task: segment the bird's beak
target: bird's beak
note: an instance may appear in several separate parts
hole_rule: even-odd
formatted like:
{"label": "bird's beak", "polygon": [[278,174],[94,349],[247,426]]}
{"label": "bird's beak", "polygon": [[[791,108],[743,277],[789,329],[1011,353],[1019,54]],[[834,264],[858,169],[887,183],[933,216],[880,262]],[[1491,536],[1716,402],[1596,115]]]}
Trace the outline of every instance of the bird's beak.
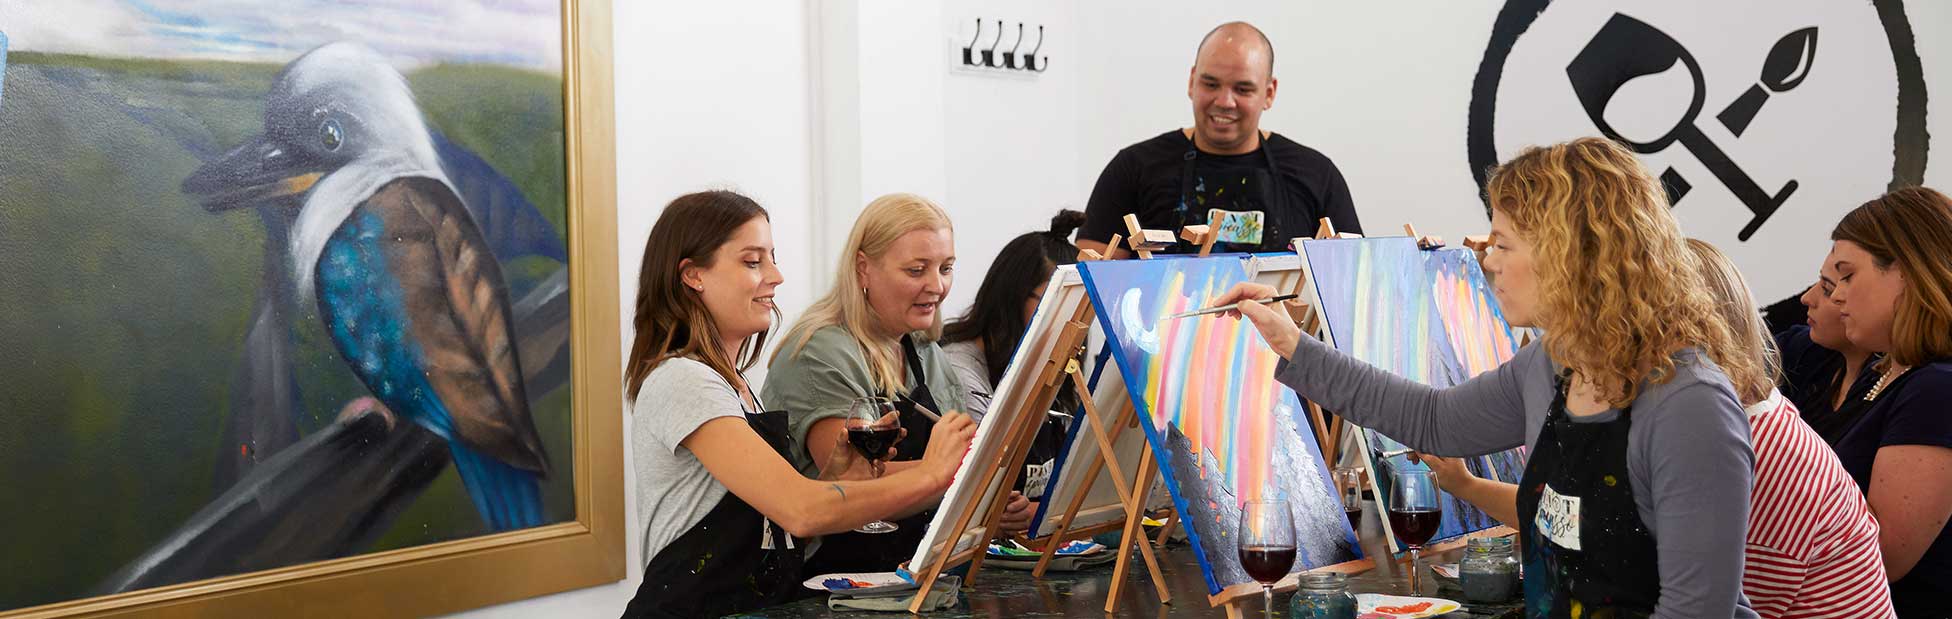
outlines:
{"label": "bird's beak", "polygon": [[182,190],[186,193],[198,197],[206,211],[217,212],[243,207],[259,206],[279,200],[292,199],[305,193],[324,176],[324,166],[295,149],[288,149],[266,136],[260,136],[203,165],[182,182]]}

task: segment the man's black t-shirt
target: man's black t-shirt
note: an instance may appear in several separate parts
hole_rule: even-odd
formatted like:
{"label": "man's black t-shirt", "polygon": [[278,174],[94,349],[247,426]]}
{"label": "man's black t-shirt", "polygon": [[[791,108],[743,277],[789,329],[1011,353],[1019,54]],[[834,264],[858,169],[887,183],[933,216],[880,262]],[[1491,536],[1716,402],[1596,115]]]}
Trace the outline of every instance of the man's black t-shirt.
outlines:
{"label": "man's black t-shirt", "polygon": [[[1143,228],[1171,230],[1176,234],[1181,226],[1207,223],[1209,209],[1264,212],[1264,229],[1259,246],[1235,246],[1225,243],[1216,244],[1214,251],[1286,251],[1293,237],[1312,236],[1321,217],[1329,217],[1338,232],[1362,233],[1344,178],[1331,160],[1320,152],[1274,133],[1258,149],[1244,155],[1218,155],[1195,151],[1194,142],[1178,129],[1124,148],[1108,164],[1097,181],[1086,208],[1086,221],[1079,231],[1078,239],[1105,242],[1114,234],[1125,234],[1124,215],[1135,212]],[[1268,192],[1270,161],[1279,168],[1278,192]],[[1197,251],[1197,247],[1183,241],[1173,251]]]}

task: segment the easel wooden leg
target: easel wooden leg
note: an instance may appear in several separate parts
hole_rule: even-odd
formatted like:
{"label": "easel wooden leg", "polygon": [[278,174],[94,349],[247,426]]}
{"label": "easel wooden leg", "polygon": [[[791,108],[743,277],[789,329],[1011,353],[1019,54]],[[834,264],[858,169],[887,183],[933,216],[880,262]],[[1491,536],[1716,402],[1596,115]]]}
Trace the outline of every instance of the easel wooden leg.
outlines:
{"label": "easel wooden leg", "polygon": [[1150,572],[1154,584],[1162,603],[1171,603],[1170,594],[1165,585],[1156,559],[1148,542],[1144,539],[1142,530],[1143,506],[1147,500],[1151,486],[1149,473],[1154,467],[1153,451],[1149,448],[1142,453],[1139,464],[1140,477],[1145,483],[1136,489],[1126,507],[1126,522],[1120,543],[1118,562],[1106,601],[1105,612],[1112,613],[1116,611],[1118,596],[1130,567],[1130,551],[1134,545]]}
{"label": "easel wooden leg", "polygon": [[[1081,372],[1072,372],[1072,382],[1084,405],[1085,415],[1098,446],[1095,462],[1089,459],[1079,464],[1090,467],[1082,484],[1064,513],[1057,529],[1048,539],[1033,573],[1033,578],[1042,578],[1056,552],[1068,539],[1071,524],[1102,469],[1110,471],[1110,480],[1122,501],[1128,498],[1123,481],[1118,478],[1118,471],[1124,470],[1119,466],[1113,447],[1117,438],[1126,429],[1125,417],[1133,417],[1131,405],[1123,406],[1118,417],[1110,418],[1102,416],[1095,406]],[[1109,437],[1104,429],[1111,426]],[[1085,455],[1090,456],[1094,453],[1086,450]]]}
{"label": "easel wooden leg", "polygon": [[1171,513],[1155,540],[1155,544],[1159,546],[1164,546],[1168,541],[1171,531],[1179,522],[1179,514],[1175,508]]}

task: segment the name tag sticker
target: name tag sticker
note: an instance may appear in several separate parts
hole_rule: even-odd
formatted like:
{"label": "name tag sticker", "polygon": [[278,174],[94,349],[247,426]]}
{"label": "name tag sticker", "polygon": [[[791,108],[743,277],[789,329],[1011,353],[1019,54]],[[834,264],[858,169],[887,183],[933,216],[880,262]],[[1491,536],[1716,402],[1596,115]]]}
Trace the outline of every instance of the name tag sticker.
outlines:
{"label": "name tag sticker", "polygon": [[1048,461],[1042,464],[1032,465],[1026,465],[1024,492],[1024,496],[1038,501],[1044,496],[1051,472],[1054,467],[1054,461]]}
{"label": "name tag sticker", "polygon": [[1548,483],[1542,494],[1535,519],[1535,524],[1540,532],[1551,542],[1566,549],[1577,551],[1582,550],[1579,535],[1580,529],[1581,497],[1560,495]]}

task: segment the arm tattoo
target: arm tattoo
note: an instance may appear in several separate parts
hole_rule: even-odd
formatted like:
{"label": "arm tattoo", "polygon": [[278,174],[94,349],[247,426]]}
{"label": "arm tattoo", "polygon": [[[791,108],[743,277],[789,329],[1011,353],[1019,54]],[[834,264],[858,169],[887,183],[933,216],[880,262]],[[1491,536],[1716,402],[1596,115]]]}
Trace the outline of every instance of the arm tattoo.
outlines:
{"label": "arm tattoo", "polygon": [[836,483],[831,483],[830,487],[840,494],[843,500],[846,498],[844,490],[840,484]]}

